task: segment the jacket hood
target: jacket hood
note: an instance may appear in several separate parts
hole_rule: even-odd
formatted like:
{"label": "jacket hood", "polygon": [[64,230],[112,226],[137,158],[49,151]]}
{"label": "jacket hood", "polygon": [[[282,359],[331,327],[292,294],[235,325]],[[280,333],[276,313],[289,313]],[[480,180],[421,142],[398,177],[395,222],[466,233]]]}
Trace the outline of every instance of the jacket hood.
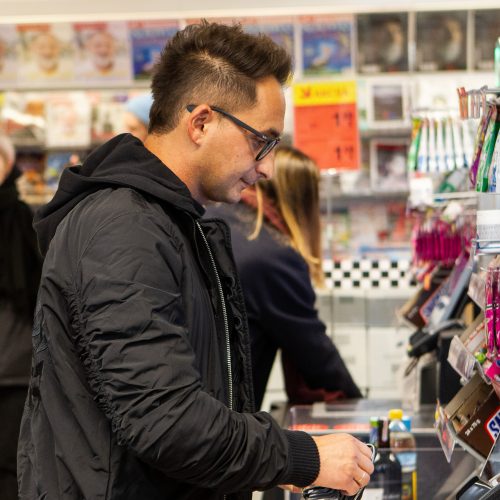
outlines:
{"label": "jacket hood", "polygon": [[175,206],[177,209],[191,213],[196,219],[204,213],[203,207],[193,199],[186,185],[136,138],[129,134],[121,134],[101,146],[91,153],[83,164],[67,168],[63,172],[54,198],[37,212],[34,219],[34,227],[37,234],[40,250],[44,256],[58,226],[63,219],[77,204],[91,193],[111,186],[132,188],[155,197],[159,200]]}

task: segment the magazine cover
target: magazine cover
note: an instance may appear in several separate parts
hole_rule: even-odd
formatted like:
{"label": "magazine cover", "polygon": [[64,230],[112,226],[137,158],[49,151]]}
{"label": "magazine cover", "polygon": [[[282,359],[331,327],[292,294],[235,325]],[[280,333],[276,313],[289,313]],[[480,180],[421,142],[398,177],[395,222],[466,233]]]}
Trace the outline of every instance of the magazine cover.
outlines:
{"label": "magazine cover", "polygon": [[44,181],[45,153],[32,151],[18,151],[16,157],[16,164],[21,172],[21,176],[17,181],[17,185],[21,198],[28,203],[33,204],[43,204],[49,201],[46,196],[50,194]]}
{"label": "magazine cover", "polygon": [[405,140],[395,139],[380,140],[376,139],[371,141],[370,146],[370,165],[372,190],[377,191],[404,191],[408,190],[408,175],[406,163],[408,144]]}
{"label": "magazine cover", "polygon": [[45,182],[49,188],[55,191],[58,185],[60,177],[64,168],[78,163],[76,160],[75,154],[69,151],[64,151],[62,152],[51,152],[47,154],[45,169],[43,175]]}
{"label": "magazine cover", "polygon": [[246,31],[253,34],[259,33],[263,33],[267,35],[277,44],[286,50],[293,58],[294,54],[294,24],[292,16],[286,17],[282,17],[251,17],[243,19],[243,26]]}
{"label": "magazine cover", "polygon": [[500,9],[494,9],[492,10],[478,10],[474,12],[474,68],[480,70],[489,71],[494,69],[494,54],[495,44],[500,35]]}
{"label": "magazine cover", "polygon": [[129,27],[132,49],[133,74],[135,80],[150,79],[153,66],[167,42],[172,38],[179,29],[179,21],[133,21],[129,23]]}
{"label": "magazine cover", "polygon": [[20,92],[8,91],[3,94],[3,105],[1,109],[0,117],[3,124],[3,130],[7,134],[17,143],[37,144],[45,141],[46,122],[45,121],[45,109],[46,93],[42,92]]}
{"label": "magazine cover", "polygon": [[369,80],[366,90],[368,99],[367,106],[367,123],[370,128],[396,128],[409,126],[408,112],[409,108],[409,91],[407,83],[404,80],[400,82],[395,82],[391,79],[383,78],[373,78]]}
{"label": "magazine cover", "polygon": [[304,76],[340,73],[353,68],[352,55],[353,16],[300,16],[300,27],[302,38],[302,52],[303,72]]}
{"label": "magazine cover", "polygon": [[17,75],[17,56],[16,52],[17,40],[17,32],[15,26],[11,25],[0,25],[0,88],[4,89],[16,83]]}
{"label": "magazine cover", "polygon": [[90,103],[87,98],[85,92],[61,92],[50,95],[47,100],[46,113],[46,147],[86,147],[90,145],[91,115]]}
{"label": "magazine cover", "polygon": [[466,70],[467,36],[467,11],[446,11],[444,12],[416,12],[416,34],[417,70],[422,71],[455,70]]}
{"label": "magazine cover", "polygon": [[74,80],[74,35],[71,24],[66,23],[56,23],[52,24],[26,24],[16,25],[19,39],[18,49],[18,85],[25,87],[40,87],[51,88],[71,84]]}
{"label": "magazine cover", "polygon": [[74,28],[78,46],[76,73],[77,79],[83,84],[96,84],[100,85],[109,83],[113,85],[122,84],[127,85],[131,84],[132,79],[130,46],[128,29],[126,22],[91,22],[87,23],[75,23]]}
{"label": "magazine cover", "polygon": [[357,16],[357,33],[358,45],[357,60],[359,72],[367,74],[371,73],[408,71],[408,13],[391,13],[375,14],[361,14]]}
{"label": "magazine cover", "polygon": [[92,110],[91,127],[91,138],[93,143],[99,143],[104,142],[124,131],[124,118],[125,104],[129,98],[128,92],[122,91],[105,91],[101,92],[88,92],[87,97],[90,102]]}

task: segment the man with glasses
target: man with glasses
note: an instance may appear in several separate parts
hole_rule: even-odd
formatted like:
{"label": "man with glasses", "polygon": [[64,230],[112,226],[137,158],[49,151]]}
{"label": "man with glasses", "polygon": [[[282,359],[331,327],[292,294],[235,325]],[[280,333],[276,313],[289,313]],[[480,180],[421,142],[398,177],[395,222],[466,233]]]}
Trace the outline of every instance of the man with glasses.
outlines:
{"label": "man with glasses", "polygon": [[32,376],[22,424],[19,447],[20,498],[74,499],[249,499],[251,491],[288,483],[300,487],[315,483],[354,493],[367,483],[372,469],[369,448],[349,435],[341,434],[311,438],[307,433],[282,430],[266,412],[254,413],[246,316],[228,239],[229,229],[222,221],[202,219],[206,201],[238,202],[242,189],[273,173],[273,150],[283,129],[284,103],[282,88],[290,75],[290,57],[267,37],[245,34],[241,27],[204,23],[181,30],[166,46],[153,74],[149,134],[143,143],[127,134],[116,137],[92,153],[83,165],[65,169],[53,201],[37,214],[35,225],[45,261],[35,317]]}
{"label": "man with glasses", "polygon": [[[255,158],[256,162],[260,161],[276,147],[280,141],[280,137],[270,137],[263,133],[256,130],[229,113],[215,106],[210,106],[211,109],[221,114],[240,127],[250,132],[254,136],[253,140],[254,140],[255,147],[258,152]],[[186,109],[191,113],[197,106],[197,105],[189,104]]]}

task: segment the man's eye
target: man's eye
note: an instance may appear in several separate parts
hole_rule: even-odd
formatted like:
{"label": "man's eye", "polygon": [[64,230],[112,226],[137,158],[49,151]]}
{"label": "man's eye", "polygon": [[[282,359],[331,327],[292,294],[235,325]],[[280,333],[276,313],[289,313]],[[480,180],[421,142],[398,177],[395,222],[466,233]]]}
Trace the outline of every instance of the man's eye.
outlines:
{"label": "man's eye", "polygon": [[256,138],[252,138],[252,144],[255,149],[262,148],[266,143],[267,142],[263,140],[255,137]]}

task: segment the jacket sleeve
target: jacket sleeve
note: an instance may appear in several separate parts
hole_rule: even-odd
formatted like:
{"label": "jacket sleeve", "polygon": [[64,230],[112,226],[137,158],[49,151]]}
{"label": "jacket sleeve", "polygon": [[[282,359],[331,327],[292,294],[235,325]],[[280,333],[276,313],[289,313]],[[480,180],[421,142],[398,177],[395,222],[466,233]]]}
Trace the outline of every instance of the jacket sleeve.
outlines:
{"label": "jacket sleeve", "polygon": [[96,231],[80,257],[75,279],[78,299],[77,312],[80,335],[79,345],[91,388],[98,405],[110,421],[119,442],[137,456],[174,479],[225,492],[250,490],[288,483],[304,486],[313,482],[319,471],[318,451],[311,437],[304,433],[285,431],[266,413],[242,414],[232,411],[203,390],[185,327],[183,296],[183,243],[150,213],[124,213]]}
{"label": "jacket sleeve", "polygon": [[282,245],[274,245],[274,250],[265,255],[256,248],[245,261],[242,279],[245,296],[250,311],[254,311],[258,316],[257,321],[266,328],[266,333],[272,337],[276,346],[282,350],[286,358],[295,364],[309,386],[314,389],[324,389],[328,391],[341,391],[348,397],[354,398],[362,396],[337,349],[327,334],[325,324],[319,319],[315,304],[316,298],[306,262],[297,252],[290,247]]}

